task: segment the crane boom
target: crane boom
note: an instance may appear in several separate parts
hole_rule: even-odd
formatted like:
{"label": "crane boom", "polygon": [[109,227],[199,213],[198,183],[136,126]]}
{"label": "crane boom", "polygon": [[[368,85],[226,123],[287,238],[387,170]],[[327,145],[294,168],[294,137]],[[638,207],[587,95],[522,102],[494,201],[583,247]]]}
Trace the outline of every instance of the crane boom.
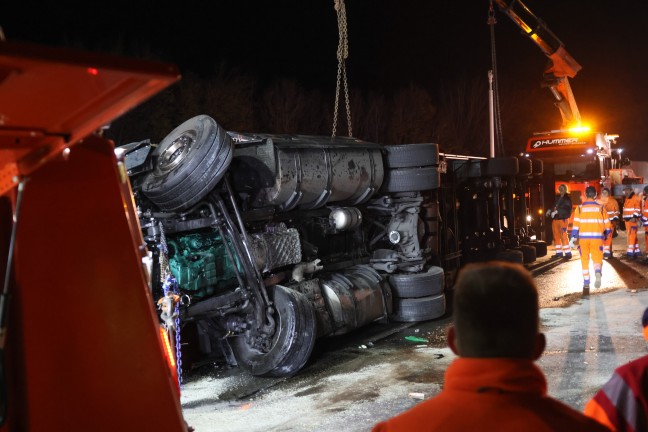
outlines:
{"label": "crane boom", "polygon": [[495,0],[500,10],[508,16],[541,50],[549,59],[543,74],[542,86],[549,88],[555,100],[554,104],[560,110],[563,128],[581,127],[581,117],[568,80],[576,75],[581,68],[580,64],[567,52],[562,42],[547,26],[543,21],[539,18],[520,0]]}

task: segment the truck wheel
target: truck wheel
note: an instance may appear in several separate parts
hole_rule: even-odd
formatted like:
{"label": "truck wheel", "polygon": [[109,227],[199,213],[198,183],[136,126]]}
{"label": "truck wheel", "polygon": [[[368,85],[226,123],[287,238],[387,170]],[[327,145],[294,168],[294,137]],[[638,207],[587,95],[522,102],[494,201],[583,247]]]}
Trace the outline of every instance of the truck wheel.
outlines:
{"label": "truck wheel", "polygon": [[498,260],[510,262],[514,263],[523,264],[523,252],[519,250],[506,250],[496,253],[496,259]]}
{"label": "truck wheel", "polygon": [[263,352],[249,346],[246,334],[233,338],[232,347],[238,365],[248,370],[255,376],[282,377],[294,375],[305,365],[312,351],[316,337],[316,321],[314,309],[311,304],[303,294],[294,290],[278,285],[268,288],[268,295],[274,304],[276,312],[274,317],[276,326],[276,330],[268,352]]}
{"label": "truck wheel", "polygon": [[392,193],[401,192],[412,192],[437,189],[440,183],[440,175],[436,167],[425,167],[421,168],[402,168],[387,170],[383,187],[383,191]]}
{"label": "truck wheel", "polygon": [[484,165],[481,160],[473,160],[471,161],[467,161],[463,166],[465,167],[467,178],[478,178],[482,177],[482,172],[484,168]]}
{"label": "truck wheel", "polygon": [[529,245],[521,245],[520,247],[515,249],[522,251],[523,257],[523,263],[526,264],[534,262],[536,259],[536,251],[534,247]]}
{"label": "truck wheel", "polygon": [[536,257],[538,258],[543,257],[547,255],[547,246],[546,242],[542,241],[530,241],[527,245],[533,246],[536,250]]}
{"label": "truck wheel", "polygon": [[223,176],[230,164],[233,154],[233,143],[223,128],[207,115],[200,115],[184,122],[163,139],[154,152],[155,168],[143,179],[142,192],[162,210],[171,211],[190,208],[204,198]]}
{"label": "truck wheel", "polygon": [[445,314],[446,306],[445,294],[438,294],[440,295],[415,298],[395,298],[393,313],[390,319],[396,322],[405,322],[424,321],[439,318]]}
{"label": "truck wheel", "polygon": [[430,143],[424,143],[420,144],[392,145],[385,146],[386,154],[386,166],[389,168],[402,168],[427,166],[439,164],[439,153],[438,144]]}
{"label": "truck wheel", "polygon": [[394,297],[403,298],[416,298],[437,295],[443,293],[444,287],[444,272],[441,267],[431,266],[426,272],[407,274],[393,274],[389,276],[389,281],[392,288],[392,293]]}
{"label": "truck wheel", "polygon": [[519,159],[518,157],[518,176],[528,176],[532,174],[532,163],[530,159],[520,157]]}
{"label": "truck wheel", "polygon": [[498,157],[494,158],[485,160],[484,176],[513,176],[517,175],[519,170],[518,161],[517,157]]}

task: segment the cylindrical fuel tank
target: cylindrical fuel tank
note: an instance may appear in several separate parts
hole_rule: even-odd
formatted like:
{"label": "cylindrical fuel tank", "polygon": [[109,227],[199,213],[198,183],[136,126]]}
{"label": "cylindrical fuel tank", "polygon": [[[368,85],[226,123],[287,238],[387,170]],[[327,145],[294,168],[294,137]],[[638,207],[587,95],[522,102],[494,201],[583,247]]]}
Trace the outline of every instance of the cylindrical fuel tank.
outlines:
{"label": "cylindrical fuel tank", "polygon": [[346,205],[355,205],[366,202],[380,187],[383,181],[384,171],[382,157],[379,145],[359,142],[346,144],[327,144],[304,146],[274,143],[275,177],[274,184],[260,189],[253,203],[253,207],[277,206],[285,211],[298,207],[305,209],[312,209],[321,207],[328,203],[336,202]]}
{"label": "cylindrical fuel tank", "polygon": [[376,270],[366,265],[358,265],[340,272],[320,276],[320,282],[324,299],[332,316],[335,335],[345,334],[391,313],[392,307],[391,289]]}

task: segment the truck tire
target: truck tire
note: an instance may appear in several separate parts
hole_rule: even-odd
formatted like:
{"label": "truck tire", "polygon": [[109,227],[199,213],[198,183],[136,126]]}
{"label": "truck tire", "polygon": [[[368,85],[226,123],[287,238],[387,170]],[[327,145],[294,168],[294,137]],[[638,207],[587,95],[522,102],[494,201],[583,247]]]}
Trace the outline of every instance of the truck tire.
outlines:
{"label": "truck tire", "polygon": [[523,264],[523,258],[524,260],[523,252],[519,250],[506,250],[496,253],[496,259],[498,260],[510,262],[519,264]]}
{"label": "truck tire", "polygon": [[536,250],[533,246],[527,245],[521,245],[520,247],[515,249],[522,251],[523,257],[523,264],[528,264],[534,262],[536,259]]}
{"label": "truck tire", "polygon": [[404,168],[428,166],[439,164],[439,153],[438,144],[430,143],[424,143],[420,144],[390,145],[385,146],[386,156],[386,166],[389,168]]}
{"label": "truck tire", "polygon": [[536,250],[536,257],[538,258],[543,257],[547,255],[547,246],[546,242],[542,241],[530,241],[527,245],[533,246]]}
{"label": "truck tire", "polygon": [[518,157],[518,176],[528,176],[532,174],[532,163],[530,159],[520,157],[519,159]]}
{"label": "truck tire", "polygon": [[445,294],[438,294],[440,295],[415,298],[394,298],[394,306],[393,313],[390,317],[391,321],[400,322],[405,322],[426,321],[442,317],[445,313],[446,309],[446,303]]}
{"label": "truck tire", "polygon": [[394,193],[401,192],[412,192],[430,190],[438,188],[440,183],[440,175],[436,167],[424,167],[420,168],[400,168],[387,170],[384,182],[382,188],[384,192]]}
{"label": "truck tire", "polygon": [[155,168],[143,179],[142,192],[162,210],[173,211],[190,208],[204,198],[220,180],[230,165],[233,154],[233,143],[226,131],[210,117],[205,115],[200,115],[185,121],[162,140],[154,152]]}
{"label": "truck tire", "polygon": [[484,175],[492,177],[507,176],[513,176],[517,175],[519,171],[518,160],[516,157],[495,157],[497,158],[487,159],[485,163]]}
{"label": "truck tire", "polygon": [[484,169],[484,164],[482,160],[473,160],[465,163],[466,176],[469,178],[478,178],[482,177],[482,173]]}
{"label": "truck tire", "polygon": [[389,282],[392,289],[393,296],[399,298],[416,298],[428,296],[434,296],[443,293],[444,289],[444,272],[441,267],[431,266],[427,271],[419,273],[405,274],[393,274],[389,276]]}
{"label": "truck tire", "polygon": [[266,352],[262,352],[248,345],[246,334],[232,338],[232,348],[236,359],[239,365],[256,376],[279,377],[285,377],[293,375],[303,368],[311,354],[316,337],[316,319],[313,307],[303,293],[278,285],[268,288],[268,294],[275,307],[275,313],[276,331],[272,341],[270,349]]}

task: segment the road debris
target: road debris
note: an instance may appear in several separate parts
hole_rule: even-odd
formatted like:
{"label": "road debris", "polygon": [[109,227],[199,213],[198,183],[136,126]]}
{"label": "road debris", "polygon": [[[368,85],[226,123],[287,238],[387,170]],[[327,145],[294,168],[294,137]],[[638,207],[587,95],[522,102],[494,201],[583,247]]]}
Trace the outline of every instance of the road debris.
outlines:
{"label": "road debris", "polygon": [[428,343],[428,341],[427,339],[414,336],[406,336],[405,339],[411,342],[417,342],[424,343]]}

